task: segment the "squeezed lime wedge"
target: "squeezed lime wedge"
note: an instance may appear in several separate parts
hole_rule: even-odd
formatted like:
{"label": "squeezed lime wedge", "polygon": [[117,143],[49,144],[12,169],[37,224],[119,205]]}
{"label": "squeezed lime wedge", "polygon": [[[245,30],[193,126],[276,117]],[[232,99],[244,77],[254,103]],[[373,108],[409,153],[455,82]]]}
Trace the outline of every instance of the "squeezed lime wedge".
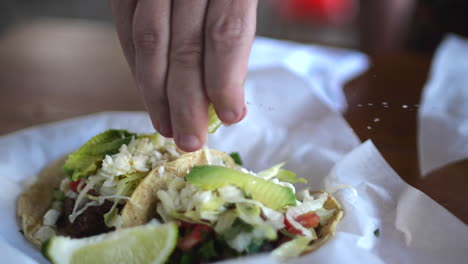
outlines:
{"label": "squeezed lime wedge", "polygon": [[178,236],[178,226],[173,222],[165,224],[160,224],[156,222],[151,222],[146,225],[123,229],[100,235],[81,239],[73,239],[66,237],[57,236],[52,238],[43,245],[43,253],[52,263],[59,264],[95,264],[104,264],[125,263],[130,264],[161,263],[165,263],[175,248]]}
{"label": "squeezed lime wedge", "polygon": [[213,104],[210,104],[208,110],[208,119],[209,117],[208,124],[208,131],[211,135],[212,134],[220,127],[222,123],[220,119],[218,117],[215,111]]}

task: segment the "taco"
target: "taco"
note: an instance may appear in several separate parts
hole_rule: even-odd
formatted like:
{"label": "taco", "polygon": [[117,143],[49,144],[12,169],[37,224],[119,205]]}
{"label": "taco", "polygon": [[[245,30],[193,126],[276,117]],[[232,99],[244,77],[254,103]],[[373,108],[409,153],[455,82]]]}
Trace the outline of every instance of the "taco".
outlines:
{"label": "taco", "polygon": [[92,138],[75,152],[52,163],[42,171],[33,185],[29,186],[19,198],[17,206],[17,214],[20,219],[23,233],[34,245],[39,246],[50,237],[57,235],[62,235],[75,238],[86,237],[111,231],[122,226],[130,225],[131,218],[126,216],[126,207],[130,204],[137,206],[132,197],[136,195],[135,191],[142,181],[158,167],[176,159],[183,153],[177,149],[173,141],[156,134],[143,134],[139,135],[122,130],[109,130]]}
{"label": "taco", "polygon": [[282,169],[283,163],[258,173],[251,172],[238,165],[225,153],[204,149],[196,152],[184,154],[178,159],[160,166],[137,187],[133,198],[138,205],[130,204],[125,208],[129,226],[142,225],[154,218],[163,223],[176,223],[178,227],[177,247],[170,255],[167,263],[203,263],[222,260],[256,253],[272,251],[275,256],[287,258],[309,253],[317,249],[333,236],[337,225],[343,216],[343,210],[339,203],[331,194],[324,191],[311,192],[307,189],[297,192],[293,184],[308,182],[304,179],[297,178],[295,173]]}
{"label": "taco", "polygon": [[[235,257],[264,252],[272,251],[274,255],[281,257],[294,257],[314,251],[333,236],[336,226],[343,216],[342,207],[332,195],[323,191],[311,192],[307,189],[296,193],[294,183],[306,183],[305,179],[297,178],[295,173],[281,168],[285,164],[280,164],[258,173],[254,173],[239,166],[232,168],[219,161],[210,161],[209,165],[195,166],[188,172],[184,170],[173,171],[169,169],[164,178],[165,182],[164,187],[156,191],[156,206],[157,218],[164,223],[174,221],[178,223],[180,237],[177,244],[177,248],[170,257],[169,263],[177,263],[188,259],[195,263],[217,261]],[[166,164],[177,168],[182,166],[182,159]]]}

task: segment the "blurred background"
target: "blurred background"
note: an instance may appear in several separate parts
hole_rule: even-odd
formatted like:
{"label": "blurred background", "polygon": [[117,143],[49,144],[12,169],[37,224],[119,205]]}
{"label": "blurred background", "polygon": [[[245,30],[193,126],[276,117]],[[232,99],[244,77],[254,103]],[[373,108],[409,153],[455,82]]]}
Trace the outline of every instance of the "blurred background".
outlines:
{"label": "blurred background", "polygon": [[[369,52],[383,52],[407,50],[424,51],[432,51],[448,31],[464,35],[468,35],[468,1],[464,0],[313,0],[260,0],[258,12],[258,35],[304,42],[311,42],[343,47],[354,48]],[[66,18],[81,19],[111,23],[112,21],[107,1],[83,0],[2,0],[0,11],[0,29],[3,33],[13,26],[19,23],[26,23],[38,18]]]}

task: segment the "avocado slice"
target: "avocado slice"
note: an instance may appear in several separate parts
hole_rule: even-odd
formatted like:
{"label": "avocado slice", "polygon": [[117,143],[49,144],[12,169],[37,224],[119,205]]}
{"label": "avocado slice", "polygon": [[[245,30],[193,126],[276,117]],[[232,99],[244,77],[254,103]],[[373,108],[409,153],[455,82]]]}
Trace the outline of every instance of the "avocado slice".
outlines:
{"label": "avocado slice", "polygon": [[186,176],[187,181],[201,189],[210,191],[230,185],[236,186],[252,196],[252,199],[256,200],[268,207],[275,210],[280,209],[288,205],[296,205],[296,197],[292,189],[252,175],[237,170],[219,166],[203,165],[205,166],[195,166]]}

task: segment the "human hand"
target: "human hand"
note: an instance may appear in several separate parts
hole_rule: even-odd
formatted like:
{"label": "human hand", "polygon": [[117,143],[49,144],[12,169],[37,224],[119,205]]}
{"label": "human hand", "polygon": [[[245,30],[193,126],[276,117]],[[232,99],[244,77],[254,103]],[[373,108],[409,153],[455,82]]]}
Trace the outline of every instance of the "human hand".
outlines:
{"label": "human hand", "polygon": [[217,114],[223,123],[232,124],[241,121],[246,116],[246,108],[244,100],[243,84],[247,71],[248,58],[255,33],[257,0],[110,0],[118,35],[124,52],[155,128],[163,136],[174,137],[176,143],[183,151],[194,151],[200,148],[206,140],[208,121],[208,106],[210,102],[214,105]]}

